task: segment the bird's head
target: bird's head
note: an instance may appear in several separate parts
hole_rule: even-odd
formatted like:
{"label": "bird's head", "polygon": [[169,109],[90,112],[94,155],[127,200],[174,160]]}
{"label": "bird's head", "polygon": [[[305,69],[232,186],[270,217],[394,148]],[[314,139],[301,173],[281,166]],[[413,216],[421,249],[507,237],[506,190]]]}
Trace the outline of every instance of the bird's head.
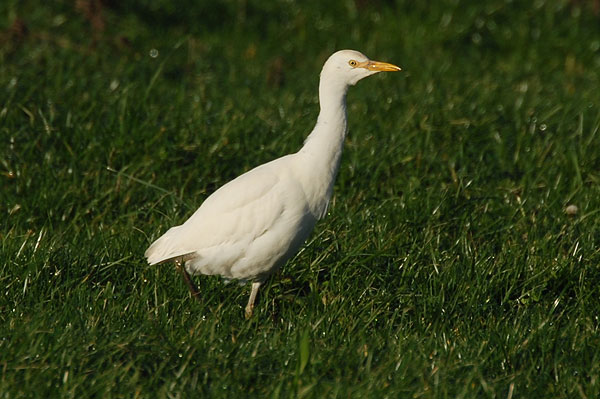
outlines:
{"label": "bird's head", "polygon": [[371,60],[363,54],[357,51],[351,50],[341,50],[331,55],[324,65],[321,74],[321,78],[325,78],[332,81],[335,80],[346,85],[354,85],[360,80],[366,77],[380,72],[389,71],[401,71],[400,67],[389,63]]}

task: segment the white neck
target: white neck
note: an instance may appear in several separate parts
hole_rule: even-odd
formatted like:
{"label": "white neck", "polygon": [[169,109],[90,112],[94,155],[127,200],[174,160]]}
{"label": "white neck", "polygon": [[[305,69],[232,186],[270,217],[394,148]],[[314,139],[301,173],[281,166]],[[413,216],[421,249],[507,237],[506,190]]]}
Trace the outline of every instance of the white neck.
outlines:
{"label": "white neck", "polygon": [[346,101],[346,95],[348,87],[347,83],[322,78],[319,87],[320,112],[315,127],[305,141],[304,145],[297,154],[302,158],[303,170],[303,177],[306,181],[305,191],[313,212],[319,219],[325,214],[328,202],[332,194],[333,186],[339,167],[345,135],[347,130]]}

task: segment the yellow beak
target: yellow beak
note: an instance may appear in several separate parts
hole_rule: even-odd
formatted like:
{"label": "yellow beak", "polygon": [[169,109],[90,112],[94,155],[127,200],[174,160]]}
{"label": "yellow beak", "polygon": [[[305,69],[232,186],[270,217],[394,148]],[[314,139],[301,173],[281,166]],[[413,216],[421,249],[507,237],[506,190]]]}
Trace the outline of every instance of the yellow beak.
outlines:
{"label": "yellow beak", "polygon": [[360,64],[359,67],[361,67],[372,71],[376,71],[380,72],[385,71],[401,71],[401,68],[393,64],[377,61],[367,61]]}

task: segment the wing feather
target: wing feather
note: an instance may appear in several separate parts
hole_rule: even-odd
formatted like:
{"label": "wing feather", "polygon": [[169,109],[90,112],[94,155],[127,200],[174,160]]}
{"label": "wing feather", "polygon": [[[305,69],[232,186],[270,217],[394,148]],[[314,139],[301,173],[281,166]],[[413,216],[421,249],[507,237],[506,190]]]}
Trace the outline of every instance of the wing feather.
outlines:
{"label": "wing feather", "polygon": [[[265,233],[276,221],[285,209],[284,188],[279,174],[284,169],[287,156],[260,166],[227,183],[207,198],[191,217],[183,224],[170,229],[149,247],[145,254],[150,264],[156,264],[180,257],[184,257],[203,250],[228,244],[241,248],[245,242],[249,242]],[[231,252],[231,256],[240,256]]]}

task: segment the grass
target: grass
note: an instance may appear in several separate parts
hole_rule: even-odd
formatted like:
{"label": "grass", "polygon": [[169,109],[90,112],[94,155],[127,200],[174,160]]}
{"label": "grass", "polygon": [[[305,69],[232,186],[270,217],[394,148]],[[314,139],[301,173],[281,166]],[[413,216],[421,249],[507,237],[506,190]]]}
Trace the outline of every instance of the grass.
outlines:
{"label": "grass", "polygon": [[[480,2],[343,1],[338,3],[296,2],[116,2],[95,13],[64,0],[41,6],[38,2],[9,0],[0,5],[0,272],[0,397],[141,397],[164,398],[192,397],[539,398],[595,398],[600,396],[600,131],[600,27],[594,1]],[[348,99],[350,131],[330,211],[301,252],[260,292],[253,320],[242,317],[249,289],[211,277],[197,277],[204,302],[194,302],[172,266],[147,267],[142,254],[150,242],[172,225],[184,221],[211,192],[235,176],[259,164],[298,149],[316,119],[318,71],[328,55],[339,48],[357,48],[373,58],[400,64],[406,72],[370,78],[351,89]],[[575,216],[564,213],[568,204],[579,207]]]}

